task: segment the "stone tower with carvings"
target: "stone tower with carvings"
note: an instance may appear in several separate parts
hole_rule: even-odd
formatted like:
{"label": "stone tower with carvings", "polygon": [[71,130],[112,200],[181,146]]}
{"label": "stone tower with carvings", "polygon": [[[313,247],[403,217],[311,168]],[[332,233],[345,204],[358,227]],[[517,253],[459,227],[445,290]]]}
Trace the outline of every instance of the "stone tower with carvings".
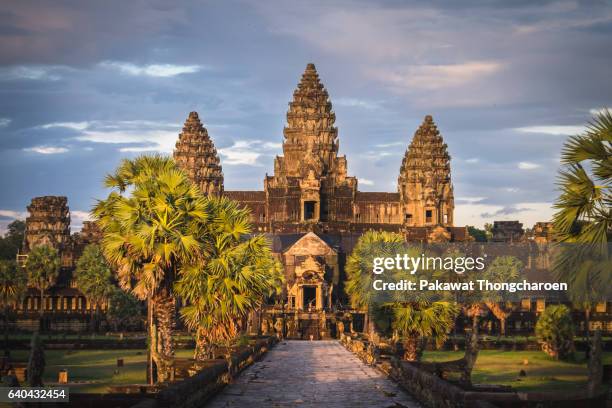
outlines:
{"label": "stone tower with carvings", "polygon": [[191,180],[195,182],[205,194],[212,196],[217,196],[223,194],[223,176],[222,169],[217,151],[206,129],[202,124],[196,112],[191,112],[188,117],[179,136],[174,153],[174,159],[179,167],[187,173]]}
{"label": "stone tower with carvings", "polygon": [[447,147],[434,122],[432,116],[427,115],[415,134],[406,152],[401,165],[398,186],[403,217],[403,224],[408,227],[413,226],[425,226],[429,225],[452,226],[454,205],[453,188],[451,181],[450,157],[447,151]]}
{"label": "stone tower with carvings", "polygon": [[287,113],[287,123],[284,129],[283,156],[277,156],[274,163],[274,175],[265,177],[264,183],[269,213],[274,223],[309,224],[332,221],[347,222],[352,219],[352,202],[356,192],[357,182],[355,178],[347,176],[347,162],[345,156],[338,156],[339,147],[338,130],[334,125],[335,117],[328,93],[320,80],[314,64],[308,64],[295,91]]}

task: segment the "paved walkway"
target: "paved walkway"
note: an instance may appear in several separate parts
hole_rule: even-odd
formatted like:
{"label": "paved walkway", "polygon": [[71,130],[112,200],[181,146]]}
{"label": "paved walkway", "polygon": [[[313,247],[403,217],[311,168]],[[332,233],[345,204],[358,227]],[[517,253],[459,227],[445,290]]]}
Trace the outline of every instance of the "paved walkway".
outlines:
{"label": "paved walkway", "polygon": [[236,407],[316,407],[345,408],[363,407],[400,408],[405,407],[412,408],[421,407],[418,403],[396,385],[374,369],[366,365],[336,341],[285,341],[276,345],[264,358],[247,369],[206,406],[215,408]]}

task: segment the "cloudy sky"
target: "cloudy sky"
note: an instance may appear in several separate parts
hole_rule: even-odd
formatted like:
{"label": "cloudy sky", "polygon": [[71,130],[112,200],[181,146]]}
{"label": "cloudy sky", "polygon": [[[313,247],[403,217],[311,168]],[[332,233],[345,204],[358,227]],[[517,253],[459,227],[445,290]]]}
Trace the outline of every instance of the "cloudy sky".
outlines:
{"label": "cloudy sky", "polygon": [[432,114],[449,146],[455,191],[457,224],[481,225],[494,219],[519,219],[527,225],[550,218],[560,148],[567,134],[579,133],[594,111],[612,105],[612,3],[608,1],[496,1],[487,0],[410,2],[406,1],[158,1],[154,0],[56,1],[6,0],[0,6],[0,228],[22,216],[31,197],[43,195],[67,195],[76,230],[96,199],[104,196],[101,180],[121,159],[149,151],[170,153],[189,110],[198,110],[220,152],[227,189],[261,189],[264,175],[273,171],[273,157],[280,153],[287,104],[307,62],[314,62],[330,94],[337,116],[341,153],[348,156],[349,172],[359,178],[361,191],[394,191],[402,156],[414,132],[426,114]]}

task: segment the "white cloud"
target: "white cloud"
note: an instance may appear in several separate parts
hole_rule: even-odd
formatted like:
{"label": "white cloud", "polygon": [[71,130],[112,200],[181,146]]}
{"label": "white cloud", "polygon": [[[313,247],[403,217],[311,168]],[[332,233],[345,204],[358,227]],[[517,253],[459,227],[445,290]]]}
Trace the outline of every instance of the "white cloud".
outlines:
{"label": "white cloud", "polygon": [[573,126],[551,125],[545,125],[543,126],[533,126],[514,128],[514,130],[523,133],[533,133],[553,135],[563,136],[574,135],[582,133],[585,131],[585,127],[578,125]]}
{"label": "white cloud", "polygon": [[367,179],[363,178],[359,178],[358,181],[359,184],[371,186],[374,185],[374,181]]}
{"label": "white cloud", "polygon": [[132,63],[116,61],[105,61],[98,64],[104,68],[117,70],[122,73],[137,76],[164,77],[171,77],[183,74],[197,73],[204,68],[199,65],[184,65],[162,64],[137,65]]}
{"label": "white cloud", "polygon": [[612,115],[612,107],[603,107],[601,108],[594,108],[589,110],[589,113],[592,115],[596,115],[603,114],[607,112],[610,112]]}
{"label": "white cloud", "polygon": [[541,165],[539,164],[534,163],[530,162],[519,162],[518,164],[518,168],[522,170],[533,170],[541,167]]}
{"label": "white cloud", "polygon": [[511,193],[516,193],[520,191],[520,189],[515,187],[508,187],[504,188],[504,191]]}
{"label": "white cloud", "polygon": [[282,148],[282,143],[264,142],[260,140],[239,140],[234,142],[232,146],[221,148],[217,150],[221,156],[221,165],[237,165],[260,166],[258,159],[265,154],[272,154]]}
{"label": "white cloud", "polygon": [[90,124],[89,122],[55,122],[53,123],[46,124],[41,126],[41,128],[45,129],[56,128],[60,127],[61,128],[66,128],[76,130],[84,130],[91,125]]}
{"label": "white cloud", "polygon": [[12,121],[11,119],[7,118],[0,118],[0,127],[5,127],[9,125]]}
{"label": "white cloud", "polygon": [[479,162],[481,160],[478,158],[468,158],[470,159],[466,159],[465,162],[470,164],[474,164]]}
{"label": "white cloud", "polygon": [[253,166],[257,165],[257,160],[262,154],[252,149],[254,143],[250,141],[237,141],[231,146],[226,148],[222,148],[218,150],[221,156],[223,157],[222,164],[235,165],[248,165]]}
{"label": "white cloud", "polygon": [[333,105],[337,106],[356,107],[370,110],[379,108],[379,104],[376,102],[361,99],[351,98],[337,98],[332,101]]}
{"label": "white cloud", "polygon": [[465,196],[463,197],[458,197],[454,200],[458,203],[470,204],[474,204],[486,199],[486,197],[473,197]]}
{"label": "white cloud", "polygon": [[63,68],[67,68],[69,67],[51,66],[21,65],[23,66],[16,66],[0,69],[0,78],[3,80],[44,80],[55,81],[61,79],[61,76],[57,74],[56,70]]}
{"label": "white cloud", "polygon": [[384,148],[386,148],[398,146],[405,146],[408,144],[404,141],[398,141],[396,142],[392,142],[380,144],[375,145],[375,147]]}
{"label": "white cloud", "polygon": [[29,213],[25,212],[20,212],[12,210],[6,210],[0,209],[0,216],[3,217],[14,219],[25,219]]}
{"label": "white cloud", "polygon": [[69,151],[69,149],[64,147],[48,146],[34,146],[36,147],[32,147],[23,149],[25,151],[37,153],[47,155],[58,154],[65,153]]}
{"label": "white cloud", "polygon": [[494,61],[469,61],[464,63],[445,65],[412,65],[397,69],[376,69],[370,71],[370,76],[375,79],[393,86],[398,87],[400,91],[423,90],[436,90],[444,88],[456,87],[467,84],[475,80],[491,74],[495,73],[501,69],[502,64]]}
{"label": "white cloud", "polygon": [[76,210],[72,210],[71,209],[70,214],[72,220],[77,220],[81,222],[84,221],[90,221],[91,219],[91,215],[90,213],[86,211]]}
{"label": "white cloud", "polygon": [[474,204],[456,204],[454,215],[455,226],[473,225],[482,228],[485,223],[491,223],[496,220],[518,220],[523,223],[524,228],[531,227],[537,222],[551,220],[554,212],[551,203],[545,202],[526,202],[513,204],[514,211],[505,211],[506,207],[502,205]]}

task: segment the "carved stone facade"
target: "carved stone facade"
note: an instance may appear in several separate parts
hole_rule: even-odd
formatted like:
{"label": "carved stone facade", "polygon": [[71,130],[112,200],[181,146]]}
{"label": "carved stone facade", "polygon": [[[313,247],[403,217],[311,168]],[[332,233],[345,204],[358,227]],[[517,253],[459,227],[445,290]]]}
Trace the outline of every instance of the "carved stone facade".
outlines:
{"label": "carved stone facade", "polygon": [[175,147],[174,158],[177,163],[206,194],[217,196],[223,194],[223,174],[216,148],[208,135],[207,129],[203,126],[196,112],[191,112],[186,121]]}
{"label": "carved stone facade", "polygon": [[69,246],[71,241],[69,209],[67,203],[67,197],[61,196],[44,196],[31,199],[31,203],[27,208],[29,215],[26,219],[26,224],[25,237],[23,251],[26,254],[35,247],[45,245],[53,247],[60,251]]}
{"label": "carved stone facade", "polygon": [[453,226],[453,219],[454,201],[450,170],[450,157],[447,151],[447,146],[444,142],[431,116],[427,115],[415,135],[407,150],[401,165],[398,186],[405,226],[417,226],[430,225]]}
{"label": "carved stone facade", "polygon": [[521,242],[524,238],[525,232],[523,228],[523,224],[518,221],[494,221],[492,231],[492,236],[491,240],[494,242]]}
{"label": "carved stone facade", "polygon": [[[45,245],[56,249],[61,260],[61,269],[57,282],[45,292],[41,303],[40,292],[33,288],[29,288],[22,301],[15,305],[18,315],[16,322],[17,328],[25,330],[38,330],[41,324],[39,313],[41,308],[53,314],[42,320],[43,329],[55,331],[79,331],[86,330],[89,326],[90,311],[93,305],[76,285],[73,275],[76,263],[86,245],[98,242],[102,237],[101,232],[94,222],[84,221],[81,232],[71,234],[70,221],[70,213],[66,196],[45,196],[33,198],[27,209],[30,215],[26,218],[26,225],[24,241],[17,261],[23,265],[27,260],[28,255],[34,248]],[[106,309],[107,305],[104,301],[101,309]]]}
{"label": "carved stone facade", "polygon": [[338,130],[335,125],[336,118],[328,92],[321,82],[314,64],[308,64],[289,104],[283,136],[282,155],[275,157],[273,174],[264,176],[263,191],[223,191],[223,176],[216,151],[206,131],[201,125],[195,112],[191,113],[179,138],[174,155],[178,165],[209,195],[223,194],[250,209],[254,230],[268,235],[273,244],[273,251],[283,264],[286,278],[281,310],[271,308],[254,324],[265,332],[273,332],[279,325],[286,336],[309,339],[337,335],[337,327],[353,327],[353,321],[342,321],[347,317],[342,313],[336,316],[333,312],[342,309],[348,303],[342,287],[344,278],[343,270],[346,258],[362,233],[369,230],[383,230],[401,233],[410,241],[432,242],[462,241],[470,239],[467,229],[453,226],[454,201],[450,170],[450,157],[445,144],[431,116],[427,116],[414,135],[400,167],[397,192],[359,192],[357,178],[348,174],[347,157],[339,155]]}
{"label": "carved stone facade", "polygon": [[251,210],[251,219],[256,231],[277,234],[315,232],[319,234],[358,233],[373,229],[404,233],[408,239],[422,241],[437,239],[445,241],[468,239],[467,229],[453,227],[454,202],[450,171],[450,157],[445,144],[431,116],[426,116],[410,144],[400,167],[397,192],[359,192],[357,178],[348,175],[346,156],[339,156],[338,130],[335,126],[335,114],[327,91],[321,82],[314,64],[308,64],[295,91],[287,113],[287,123],[284,129],[283,155],[275,157],[273,175],[265,175],[263,191],[222,191],[223,177],[219,160],[211,140],[197,119],[197,114],[192,112],[180,136],[174,155],[177,162],[207,194],[219,194],[220,190],[226,196],[242,203]]}

